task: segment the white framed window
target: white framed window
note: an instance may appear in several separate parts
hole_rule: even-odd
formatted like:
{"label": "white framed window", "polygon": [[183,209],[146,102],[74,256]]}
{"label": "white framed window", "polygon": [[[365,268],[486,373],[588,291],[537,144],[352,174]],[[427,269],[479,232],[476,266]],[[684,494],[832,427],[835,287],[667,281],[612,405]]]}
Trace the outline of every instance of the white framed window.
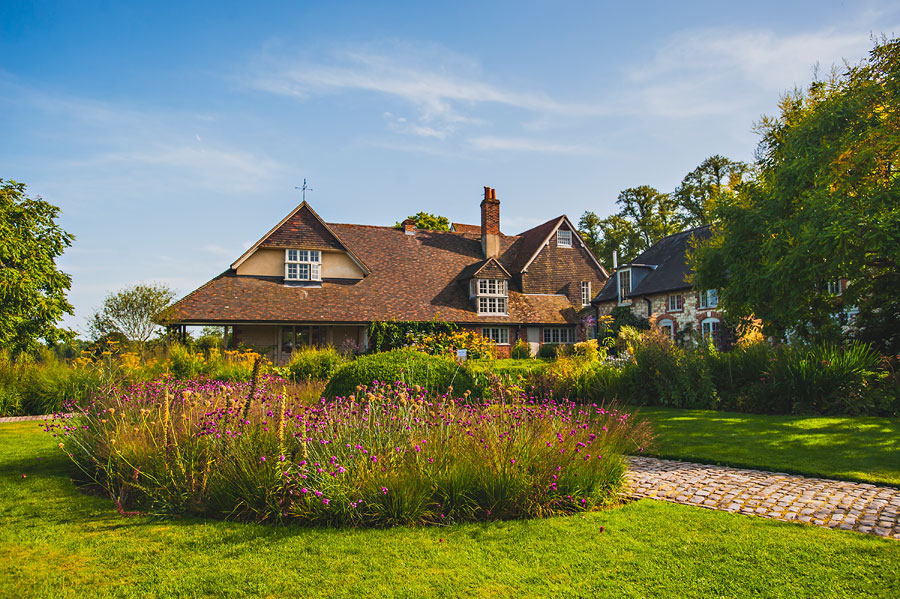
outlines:
{"label": "white framed window", "polygon": [[701,323],[701,329],[703,341],[715,341],[718,337],[720,326],[720,321],[715,318],[706,318]]}
{"label": "white framed window", "polygon": [[482,329],[482,335],[500,345],[509,345],[509,329],[504,327],[486,327]]}
{"label": "white framed window", "polygon": [[630,303],[629,298],[632,289],[631,280],[631,274],[630,269],[625,269],[618,272],[618,290],[619,304]]}
{"label": "white framed window", "polygon": [[590,305],[592,297],[591,290],[591,281],[581,281],[581,300],[582,306],[586,306]]}
{"label": "white framed window", "polygon": [[507,314],[507,307],[508,283],[506,280],[488,279],[477,279],[477,281],[473,281],[472,290],[477,298],[477,310],[479,314]]}
{"label": "white framed window", "polygon": [[658,326],[660,330],[664,335],[670,339],[674,339],[674,322],[670,319],[664,319],[659,321]]}
{"label": "white framed window", "polygon": [[508,290],[507,281],[503,280],[487,279],[478,279],[478,295],[495,295],[506,296]]}
{"label": "white framed window", "polygon": [[699,292],[699,309],[708,309],[718,307],[718,294],[716,289],[713,289]]}
{"label": "white framed window", "polygon": [[572,248],[572,232],[568,230],[557,230],[557,246],[564,248]]}
{"label": "white framed window", "polygon": [[836,280],[832,280],[827,282],[827,290],[829,294],[834,295],[841,295],[843,291],[840,278]]}
{"label": "white framed window", "polygon": [[684,299],[683,295],[676,294],[668,295],[668,312],[682,311],[683,309]]}
{"label": "white framed window", "polygon": [[287,249],[285,252],[285,280],[294,281],[321,281],[321,252],[317,250],[307,250]]}
{"label": "white framed window", "polygon": [[563,344],[570,343],[574,343],[575,337],[574,329],[570,327],[545,327],[543,330],[543,343]]}
{"label": "white framed window", "polygon": [[499,297],[478,297],[478,314],[507,314],[507,298]]}

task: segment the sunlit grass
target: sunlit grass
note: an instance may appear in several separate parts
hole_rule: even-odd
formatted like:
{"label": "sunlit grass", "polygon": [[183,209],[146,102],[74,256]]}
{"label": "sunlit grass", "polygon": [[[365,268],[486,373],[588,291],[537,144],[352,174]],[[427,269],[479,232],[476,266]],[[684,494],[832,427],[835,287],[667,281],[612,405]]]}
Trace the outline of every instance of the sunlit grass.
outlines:
{"label": "sunlit grass", "polygon": [[50,437],[30,422],[0,425],[0,596],[7,597],[510,597],[897,597],[900,589],[896,568],[900,560],[900,543],[879,538],[643,500],[615,510],[539,520],[497,522],[439,527],[397,527],[387,530],[294,528],[193,519],[120,518],[106,498],[84,495],[70,483],[71,466]]}
{"label": "sunlit grass", "polygon": [[900,420],[880,417],[828,417],[776,416],[652,407],[640,408],[640,415],[650,420],[657,434],[653,455],[707,463],[722,464],[832,478],[900,486]]}

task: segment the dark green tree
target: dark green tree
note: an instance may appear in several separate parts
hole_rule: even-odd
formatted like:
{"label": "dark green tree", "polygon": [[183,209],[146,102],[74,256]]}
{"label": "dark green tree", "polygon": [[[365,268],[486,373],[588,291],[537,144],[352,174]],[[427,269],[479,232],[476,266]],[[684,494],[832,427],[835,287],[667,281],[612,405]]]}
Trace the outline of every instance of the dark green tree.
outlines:
{"label": "dark green tree", "polygon": [[[900,40],[878,41],[866,60],[781,98],[778,117],[764,117],[757,127],[761,135],[756,178],[741,185],[733,197],[723,197],[713,212],[718,221],[711,241],[696,248],[692,255],[696,287],[719,289],[721,303],[732,316],[759,317],[770,334],[783,335],[789,331],[811,340],[834,339],[844,308],[857,305],[864,313],[877,315],[876,322],[898,322],[897,286],[885,282],[897,281],[900,247]],[[880,338],[881,349],[899,351],[896,333],[893,340],[870,329],[868,339]],[[847,277],[851,284],[841,296],[828,290],[828,282]]]}
{"label": "dark green tree", "polygon": [[722,197],[733,197],[735,191],[749,171],[749,165],[743,162],[735,161],[720,155],[714,155],[706,159],[696,168],[685,176],[673,195],[683,215],[685,227],[694,227],[711,223],[714,207]]}
{"label": "dark green tree", "polygon": [[613,252],[617,251],[619,263],[630,262],[639,254],[664,237],[681,230],[684,222],[678,211],[678,206],[672,195],[663,193],[649,186],[642,186],[623,190],[619,195],[616,203],[620,207],[619,212],[603,219],[599,218],[594,212],[586,211],[579,220],[579,231],[588,246],[603,264],[611,268],[613,263]]}
{"label": "dark green tree", "polygon": [[65,296],[71,285],[71,277],[57,269],[56,260],[75,239],[55,222],[60,209],[38,197],[28,198],[25,184],[0,179],[0,347],[16,355],[35,350],[40,339],[49,345],[73,339],[74,332],[55,326],[64,314],[73,314],[73,308]]}
{"label": "dark green tree", "polygon": [[[414,215],[412,215],[407,218],[415,220],[417,229],[440,231],[450,231],[450,220],[446,217],[421,211]],[[394,228],[402,228],[402,222],[396,222]]]}

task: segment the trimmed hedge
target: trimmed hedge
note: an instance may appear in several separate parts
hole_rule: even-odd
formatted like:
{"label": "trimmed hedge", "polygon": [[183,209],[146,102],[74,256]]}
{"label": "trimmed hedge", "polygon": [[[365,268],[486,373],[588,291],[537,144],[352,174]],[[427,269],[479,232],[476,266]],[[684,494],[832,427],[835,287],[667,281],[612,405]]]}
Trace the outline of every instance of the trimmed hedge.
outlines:
{"label": "trimmed hedge", "polygon": [[455,394],[460,395],[467,390],[475,390],[476,386],[472,377],[466,370],[447,358],[434,356],[408,349],[400,349],[386,352],[362,356],[356,360],[341,367],[332,377],[324,391],[324,397],[346,396],[356,392],[358,385],[370,385],[374,381],[391,382],[402,381],[409,385],[419,385],[435,392],[445,393],[450,386],[454,386]]}
{"label": "trimmed hedge", "polygon": [[322,348],[310,348],[306,347],[296,350],[292,353],[290,362],[283,368],[283,372],[289,380],[300,381],[309,379],[326,380],[330,379],[348,360],[333,347],[329,346]]}

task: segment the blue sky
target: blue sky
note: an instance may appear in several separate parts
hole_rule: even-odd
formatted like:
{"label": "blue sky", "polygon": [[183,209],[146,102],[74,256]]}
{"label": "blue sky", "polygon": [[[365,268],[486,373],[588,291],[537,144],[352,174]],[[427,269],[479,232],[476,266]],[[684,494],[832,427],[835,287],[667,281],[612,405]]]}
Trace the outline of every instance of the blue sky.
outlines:
{"label": "blue sky", "polygon": [[17,180],[62,209],[61,224],[77,238],[59,265],[74,277],[70,298],[77,312],[64,323],[79,330],[107,293],[138,282],[162,281],[183,295],[222,271],[300,201],[294,188],[306,178],[313,190],[306,198],[326,221],[389,225],[420,209],[444,215],[455,221],[477,223],[482,186],[497,188],[503,232],[517,233],[565,212],[575,221],[586,210],[609,215],[620,189],[645,184],[671,192],[687,172],[712,153],[751,161],[757,139],[752,125],[762,114],[774,114],[780,94],[810,81],[816,63],[822,71],[865,56],[873,36],[900,32],[900,8],[888,2],[616,3],[584,2],[209,2],[5,2],[0,12],[0,178]]}

